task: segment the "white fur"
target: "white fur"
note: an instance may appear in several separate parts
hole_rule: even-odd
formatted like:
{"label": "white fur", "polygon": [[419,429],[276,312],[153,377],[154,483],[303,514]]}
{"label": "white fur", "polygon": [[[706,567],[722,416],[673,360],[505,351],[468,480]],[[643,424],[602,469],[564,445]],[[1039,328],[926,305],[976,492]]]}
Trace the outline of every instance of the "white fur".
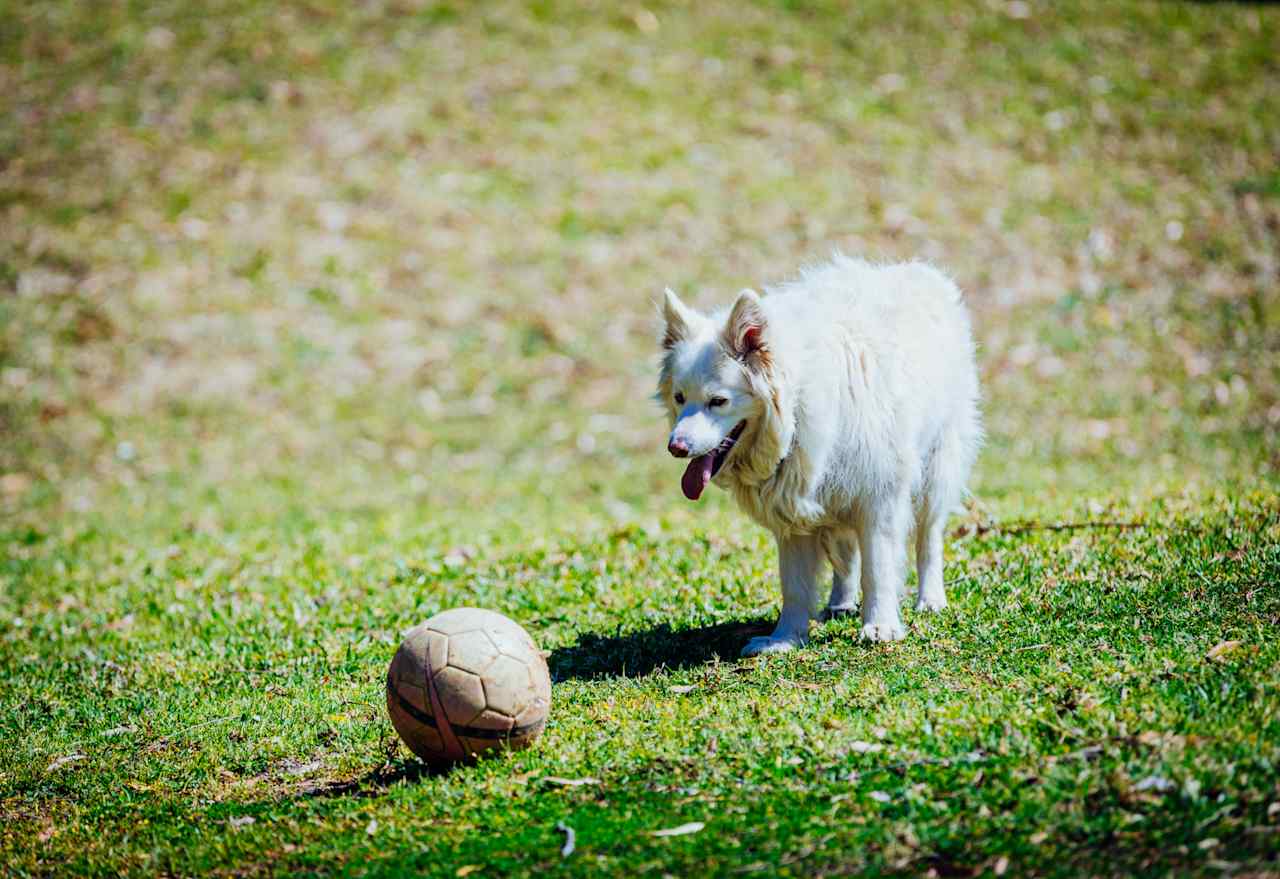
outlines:
{"label": "white fur", "polygon": [[819,598],[818,579],[824,559],[834,570],[826,616],[853,611],[861,591],[862,638],[878,642],[904,637],[898,602],[905,580],[905,547],[914,531],[919,579],[917,610],[939,610],[947,605],[941,569],[944,520],[960,499],[981,441],[978,380],[969,317],[959,289],[945,276],[922,262],[879,266],[839,255],[762,297],[744,290],[731,307],[706,316],[684,305],[672,291],[666,292],[664,355],[658,394],[672,422],[672,435],[695,456],[716,448],[740,421],[747,426],[712,483],[732,492],[742,509],[774,534],[779,544],[783,607],[773,634],[750,640],[743,655],[785,651],[805,642]]}

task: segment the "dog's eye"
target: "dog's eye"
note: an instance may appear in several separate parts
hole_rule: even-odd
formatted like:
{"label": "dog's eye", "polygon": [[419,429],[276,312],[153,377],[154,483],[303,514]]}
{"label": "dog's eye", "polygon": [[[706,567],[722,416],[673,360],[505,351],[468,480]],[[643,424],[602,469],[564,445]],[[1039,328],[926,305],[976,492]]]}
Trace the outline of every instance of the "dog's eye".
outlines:
{"label": "dog's eye", "polygon": [[727,405],[728,401],[725,397],[717,396],[711,398],[708,402],[709,407],[718,407]]}
{"label": "dog's eye", "polygon": [[677,392],[674,396],[675,403],[678,405],[683,405],[685,402],[685,396],[681,393]]}

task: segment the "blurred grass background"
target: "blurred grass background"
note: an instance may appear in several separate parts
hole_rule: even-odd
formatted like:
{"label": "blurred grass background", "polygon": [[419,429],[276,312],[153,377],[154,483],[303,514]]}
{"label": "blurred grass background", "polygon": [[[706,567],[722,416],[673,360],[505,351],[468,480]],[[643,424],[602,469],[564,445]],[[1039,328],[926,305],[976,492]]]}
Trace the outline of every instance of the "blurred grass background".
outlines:
{"label": "blurred grass background", "polygon": [[953,272],[977,311],[991,440],[975,488],[989,500],[1095,489],[1157,493],[1275,470],[1280,426],[1280,169],[1280,35],[1274,10],[1249,4],[964,2],[583,4],[270,3],[5,3],[0,14],[0,425],[6,509],[41,519],[65,511],[241,510],[399,506],[443,519],[624,521],[681,506],[652,393],[654,295],[669,283],[704,304],[787,275],[836,248],[875,258],[927,257]]}

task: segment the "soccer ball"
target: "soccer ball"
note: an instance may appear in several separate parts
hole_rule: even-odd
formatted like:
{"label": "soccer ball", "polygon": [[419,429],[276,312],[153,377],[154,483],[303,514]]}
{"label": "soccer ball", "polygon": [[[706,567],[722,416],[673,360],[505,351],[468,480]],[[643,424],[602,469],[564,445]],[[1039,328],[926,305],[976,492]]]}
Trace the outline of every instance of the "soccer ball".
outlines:
{"label": "soccer ball", "polygon": [[387,705],[392,723],[404,743],[424,761],[452,763],[500,748],[522,749],[541,734],[550,707],[551,687],[547,664],[529,634],[512,620],[496,612],[475,608],[458,608],[442,612],[410,630],[392,660],[387,677]]}

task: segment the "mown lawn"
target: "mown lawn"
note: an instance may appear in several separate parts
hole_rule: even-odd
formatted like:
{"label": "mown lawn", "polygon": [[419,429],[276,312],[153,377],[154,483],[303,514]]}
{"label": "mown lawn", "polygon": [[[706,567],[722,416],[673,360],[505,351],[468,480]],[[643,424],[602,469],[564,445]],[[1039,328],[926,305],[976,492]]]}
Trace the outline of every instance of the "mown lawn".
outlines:
{"label": "mown lawn", "polygon": [[[0,874],[634,875],[1280,875],[1280,7],[1223,2],[528,3],[86,3],[0,4]],[[816,627],[806,649],[764,661],[736,659],[745,640],[771,623],[778,603],[772,542],[716,492],[694,505],[682,499],[653,390],[655,295],[668,283],[702,305],[780,277],[835,248],[882,258],[925,256],[948,268],[968,293],[978,325],[989,437],[968,504],[948,529],[950,610],[906,617],[912,635],[898,645],[860,645],[851,621]],[[440,608],[490,606],[524,623],[548,653],[555,684],[550,727],[533,750],[431,774],[399,746],[382,707],[383,674],[402,632]]]}

